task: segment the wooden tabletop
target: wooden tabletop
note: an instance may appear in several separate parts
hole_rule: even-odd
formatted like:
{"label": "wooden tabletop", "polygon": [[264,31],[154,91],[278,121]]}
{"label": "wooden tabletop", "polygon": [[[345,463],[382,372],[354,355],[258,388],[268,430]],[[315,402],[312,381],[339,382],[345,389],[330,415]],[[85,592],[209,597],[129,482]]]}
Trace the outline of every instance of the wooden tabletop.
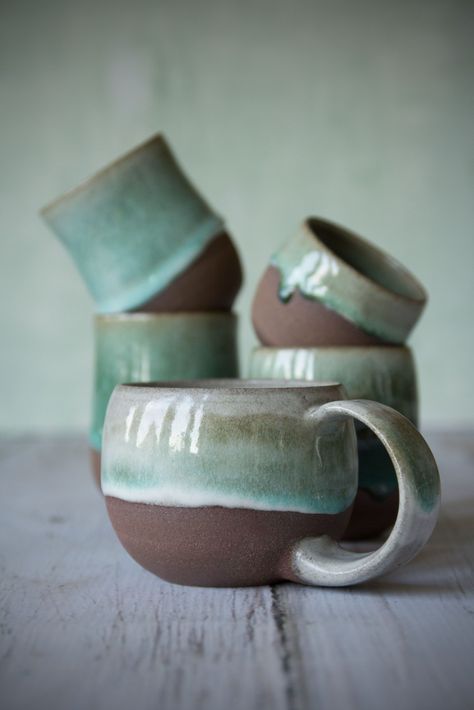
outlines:
{"label": "wooden tabletop", "polygon": [[3,710],[240,710],[302,710],[459,709],[474,707],[474,435],[465,433],[446,433],[428,436],[442,473],[443,501],[440,522],[428,546],[410,566],[365,587],[335,590],[310,588],[289,584],[258,588],[213,590],[170,585],[144,571],[128,557],[115,538],[100,497],[91,480],[85,443],[80,437],[2,439],[0,443],[0,704]]}

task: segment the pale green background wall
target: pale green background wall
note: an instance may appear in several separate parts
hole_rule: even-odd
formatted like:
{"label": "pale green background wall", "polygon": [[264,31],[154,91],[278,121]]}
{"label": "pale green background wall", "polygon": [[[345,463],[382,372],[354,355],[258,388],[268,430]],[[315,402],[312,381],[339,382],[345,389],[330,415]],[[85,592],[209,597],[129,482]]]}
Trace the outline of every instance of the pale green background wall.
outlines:
{"label": "pale green background wall", "polygon": [[354,0],[239,2],[228,0],[103,2],[31,1],[2,4],[0,27],[1,81],[0,182],[0,280],[1,284],[0,427],[7,430],[85,427],[88,418],[92,351],[89,297],[64,252],[35,215],[38,207],[158,129],[165,130],[183,164],[214,205],[226,216],[245,260],[246,284],[237,306],[242,316],[242,351],[245,355],[253,341],[248,315],[253,289],[271,251],[293,233],[299,221],[310,212],[326,216],[356,229],[401,259],[427,284],[431,302],[412,340],[420,370],[424,424],[474,424],[473,350],[474,252],[473,223],[473,3],[450,0],[363,2]]}

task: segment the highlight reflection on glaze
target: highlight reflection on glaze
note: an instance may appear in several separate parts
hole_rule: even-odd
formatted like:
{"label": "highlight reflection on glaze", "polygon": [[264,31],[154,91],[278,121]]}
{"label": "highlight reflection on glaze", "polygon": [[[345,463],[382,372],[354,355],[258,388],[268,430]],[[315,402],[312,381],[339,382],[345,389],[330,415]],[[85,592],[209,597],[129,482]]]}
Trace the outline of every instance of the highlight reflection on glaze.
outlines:
{"label": "highlight reflection on glaze", "polygon": [[338,263],[329,253],[315,248],[314,241],[307,233],[302,231],[296,238],[289,242],[271,258],[271,264],[280,270],[281,278],[279,294],[281,299],[286,302],[290,299],[297,287],[307,297],[322,300],[329,297],[328,292],[328,286],[331,282],[332,278],[338,275],[339,271]]}
{"label": "highlight reflection on glaze", "polygon": [[[97,450],[101,450],[102,430],[107,405],[115,385],[124,382],[144,382],[156,380],[173,380],[185,378],[230,377],[237,376],[238,371],[235,316],[225,313],[206,313],[182,314],[127,314],[106,317],[100,316],[95,319],[96,345],[93,417],[90,435],[90,445]],[[127,427],[129,431],[136,415],[130,410]],[[146,436],[142,429],[139,438]],[[150,411],[149,416],[153,418],[154,414]],[[146,418],[142,426],[147,426]],[[160,402],[160,408],[166,405]]]}
{"label": "highlight reflection on glaze", "polygon": [[415,365],[411,350],[406,347],[389,347],[381,346],[355,347],[343,346],[339,347],[289,348],[263,347],[255,347],[251,355],[248,376],[257,379],[284,379],[320,382],[330,381],[339,382],[343,385],[349,397],[375,400],[392,407],[406,416],[416,425],[418,417],[418,401]]}
{"label": "highlight reflection on glaze", "polygon": [[[324,220],[310,219],[305,222],[297,234],[272,256],[270,264],[278,270],[280,278],[279,297],[284,302],[289,302],[297,288],[304,298],[317,301],[334,311],[366,332],[385,341],[398,344],[403,343],[420,315],[426,301],[426,293],[419,283],[397,262],[358,236]],[[332,249],[318,233],[330,234],[333,244],[343,243],[347,260],[336,249]],[[357,266],[362,262],[371,265],[370,275]]]}
{"label": "highlight reflection on glaze", "polygon": [[[341,382],[350,398],[375,400],[396,409],[417,425],[418,415],[418,402],[415,366],[411,350],[406,347],[371,346],[367,347],[327,347],[287,348],[257,347],[252,351],[248,376],[257,379],[276,379]],[[373,435],[367,436],[367,431],[364,439],[359,441],[359,486],[382,498],[397,489],[397,479],[389,457],[382,443]]]}
{"label": "highlight reflection on glaze", "polygon": [[123,388],[117,388],[112,397],[106,420],[102,461],[102,488],[105,495],[135,502],[189,507],[208,505],[315,513],[340,513],[353,502],[356,490],[355,440],[352,424],[342,422],[323,435],[317,435],[314,423],[304,416],[309,407],[306,401],[282,408],[278,394],[266,401],[254,403],[248,408],[246,398],[234,394],[231,408],[229,401],[205,391],[162,391],[159,395],[128,399],[123,394]]}

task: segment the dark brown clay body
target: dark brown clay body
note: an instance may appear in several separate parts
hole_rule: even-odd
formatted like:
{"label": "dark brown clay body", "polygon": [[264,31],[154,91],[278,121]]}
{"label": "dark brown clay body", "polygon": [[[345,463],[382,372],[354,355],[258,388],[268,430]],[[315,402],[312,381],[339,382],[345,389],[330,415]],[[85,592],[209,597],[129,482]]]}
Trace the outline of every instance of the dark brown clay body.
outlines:
{"label": "dark brown clay body", "polygon": [[197,259],[183,272],[174,279],[166,288],[135,310],[140,312],[213,311],[230,311],[241,286],[243,277],[240,259],[232,240],[226,232],[215,237]]}
{"label": "dark brown clay body", "polygon": [[287,347],[312,347],[328,345],[337,346],[344,345],[387,345],[381,340],[365,332],[345,318],[316,300],[304,297],[297,288],[287,304],[279,298],[280,274],[275,267],[269,265],[258,285],[253,302],[252,311],[253,326],[261,343],[268,346]]}
{"label": "dark brown clay body", "polygon": [[100,479],[101,469],[101,453],[93,448],[90,448],[90,458],[93,478],[100,491],[101,489],[101,483]]}
{"label": "dark brown clay body", "polygon": [[290,553],[292,546],[300,539],[326,534],[339,540],[347,525],[351,512],[351,507],[339,514],[329,515],[219,507],[172,507],[129,502],[113,497],[106,497],[107,509],[114,528],[124,548],[141,565],[161,578],[174,583],[196,586],[248,586],[273,583],[284,579],[298,581],[291,568]]}

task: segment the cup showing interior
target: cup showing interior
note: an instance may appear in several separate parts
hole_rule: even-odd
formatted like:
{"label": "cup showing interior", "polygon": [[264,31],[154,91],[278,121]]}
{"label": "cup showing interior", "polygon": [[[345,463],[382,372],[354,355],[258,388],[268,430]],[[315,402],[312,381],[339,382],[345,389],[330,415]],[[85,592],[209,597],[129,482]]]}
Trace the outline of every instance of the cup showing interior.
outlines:
{"label": "cup showing interior", "polygon": [[125,382],[145,382],[159,379],[172,380],[187,378],[205,379],[210,378],[236,377],[238,373],[237,330],[237,317],[230,313],[180,313],[164,314],[142,313],[126,313],[109,315],[99,315],[94,318],[95,352],[93,402],[90,440],[95,474],[98,480],[100,469],[100,456],[103,427],[108,401],[116,385]]}
{"label": "cup showing interior", "polygon": [[168,581],[201,586],[235,586],[261,584],[293,578],[290,563],[292,546],[302,538],[322,535],[340,538],[348,521],[357,486],[357,464],[354,426],[350,420],[335,422],[324,436],[316,437],[314,424],[307,413],[344,395],[343,387],[333,384],[315,386],[304,382],[290,383],[226,380],[222,381],[178,382],[117,386],[110,399],[104,428],[101,483],[111,521],[123,546],[142,566]]}
{"label": "cup showing interior", "polygon": [[[98,313],[110,313],[135,309],[168,288],[175,278],[187,270],[219,235],[229,253],[228,237],[223,230],[223,221],[209,206],[182,171],[163,135],[155,135],[149,140],[123,156],[85,182],[48,205],[42,211],[43,217],[68,250],[95,301]],[[232,261],[231,269],[241,269],[235,253],[226,256]]]}
{"label": "cup showing interior", "polygon": [[427,297],[425,290],[410,272],[398,261],[353,232],[328,221],[317,218],[309,218],[303,224],[299,232],[274,255],[256,290],[252,311],[253,323],[260,340],[264,345],[285,347],[335,345],[403,344],[417,321],[425,305]]}

